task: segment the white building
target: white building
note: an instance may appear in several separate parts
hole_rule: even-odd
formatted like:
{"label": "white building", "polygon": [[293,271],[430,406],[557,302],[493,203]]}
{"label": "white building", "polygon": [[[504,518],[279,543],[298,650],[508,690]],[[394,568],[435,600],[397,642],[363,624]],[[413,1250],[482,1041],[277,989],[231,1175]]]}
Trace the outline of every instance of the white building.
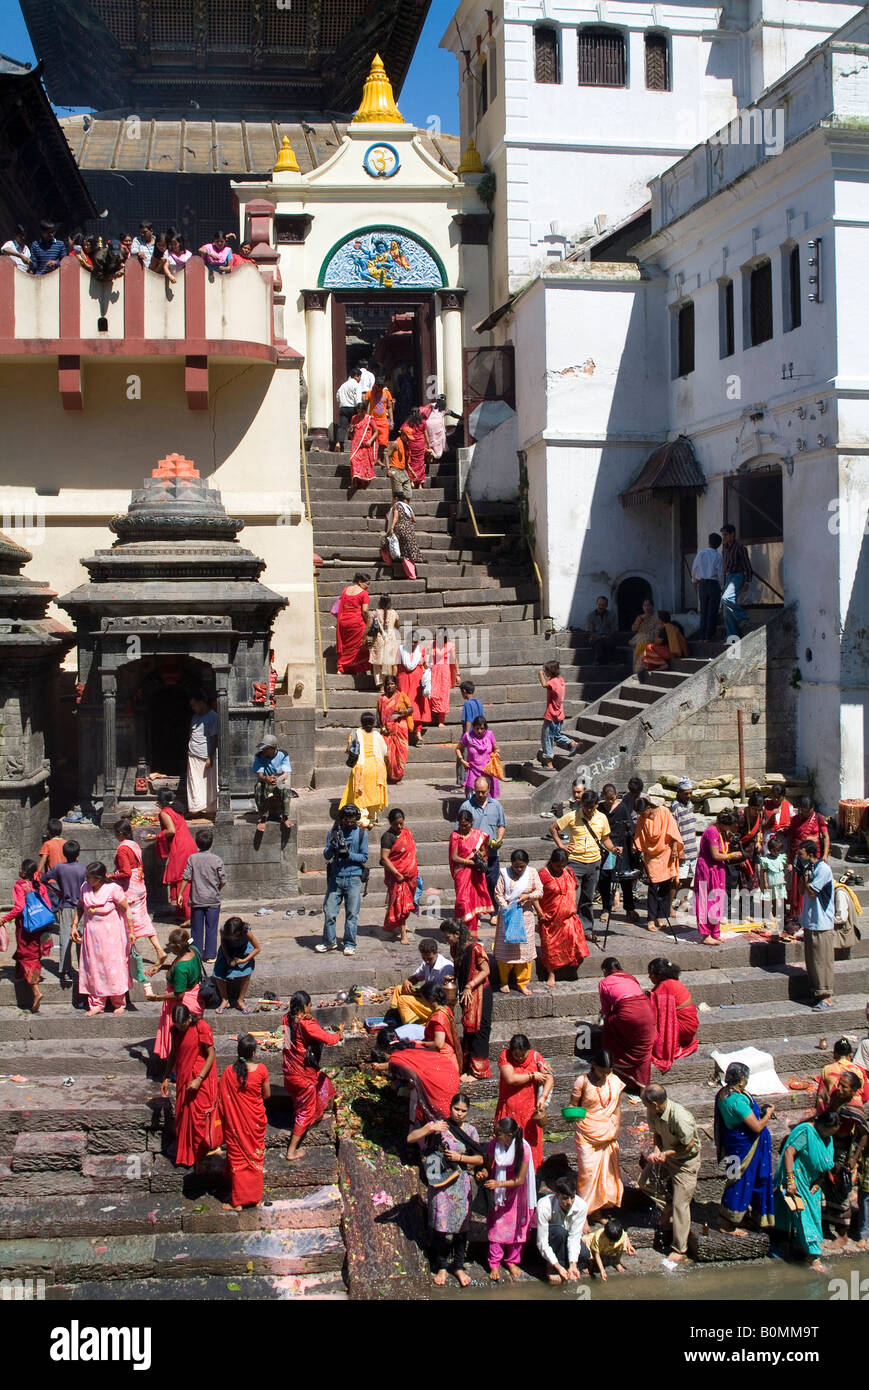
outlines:
{"label": "white building", "polygon": [[[480,324],[496,344],[512,345],[516,359],[516,416],[476,445],[468,486],[473,496],[507,497],[524,488],[533,543],[556,625],[580,626],[598,593],[608,594],[628,619],[644,590],[661,606],[681,611],[693,598],[686,570],[699,540],[731,519],[748,542],[759,575],[752,600],[799,603],[800,766],[814,771],[824,801],[864,793],[867,657],[861,618],[869,609],[863,538],[866,511],[869,371],[858,288],[869,248],[869,23],[866,9],[830,4],[687,6],[516,4],[501,0],[490,27],[484,8],[466,2],[443,44],[471,51],[462,80],[462,137],[472,136],[496,180],[490,315]],[[691,444],[653,454],[684,434]]]}

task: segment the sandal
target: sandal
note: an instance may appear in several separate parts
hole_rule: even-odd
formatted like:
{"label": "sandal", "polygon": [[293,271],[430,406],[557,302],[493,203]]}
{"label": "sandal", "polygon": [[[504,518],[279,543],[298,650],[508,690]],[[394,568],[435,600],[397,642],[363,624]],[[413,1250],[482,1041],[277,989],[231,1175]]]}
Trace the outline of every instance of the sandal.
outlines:
{"label": "sandal", "polygon": [[216,1014],[222,1014],[228,1011],[229,1006],[228,1002],[224,1001],[219,1006],[216,1010]]}
{"label": "sandal", "polygon": [[245,1005],[240,1003],[236,1003],[235,1007],[237,1011],[245,1015],[249,1015],[252,1012],[250,1008]]}

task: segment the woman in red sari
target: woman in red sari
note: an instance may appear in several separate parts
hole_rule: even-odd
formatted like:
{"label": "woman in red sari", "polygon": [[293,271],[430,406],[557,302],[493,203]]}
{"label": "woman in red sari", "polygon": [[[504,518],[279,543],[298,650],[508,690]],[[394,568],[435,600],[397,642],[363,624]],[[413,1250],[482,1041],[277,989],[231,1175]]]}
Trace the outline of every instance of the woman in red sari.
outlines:
{"label": "woman in red sari", "polygon": [[354,575],[353,582],[343,589],[336,605],[336,635],[337,667],[338,673],[360,673],[369,669],[370,661],[366,639],[370,623],[370,599],[367,589],[368,575],[360,572]]}
{"label": "woman in red sari", "polygon": [[[808,839],[818,843],[822,858],[825,862],[829,859],[830,845],[829,830],[825,819],[815,808],[811,798],[803,795],[799,800],[795,815],[791,817],[786,831],[788,864],[793,865],[800,844]],[[798,873],[790,872],[787,893],[787,916],[789,924],[800,925],[804,893],[804,880]]]}
{"label": "woman in red sari", "polygon": [[615,1072],[633,1092],[639,1092],[649,1085],[651,1078],[652,1053],[656,1032],[656,1015],[654,1006],[635,977],[623,971],[617,957],[608,957],[602,963],[603,978],[598,985],[603,1022],[602,1047],[613,1056]]}
{"label": "woman in red sari", "polygon": [[432,980],[422,986],[419,992],[425,1002],[435,1006],[425,1024],[424,1035],[421,1047],[440,1052],[452,1051],[460,1072],[463,1058],[461,1044],[453,1013],[446,1000],[446,995],[443,986]]}
{"label": "woman in red sari", "polygon": [[493,1123],[507,1116],[512,1117],[522,1128],[524,1138],[531,1148],[535,1173],[543,1161],[542,1124],[545,1120],[547,1103],[554,1087],[554,1077],[545,1059],[534,1049],[525,1034],[515,1034],[499,1057],[499,1095]]}
{"label": "woman in red sari", "polygon": [[399,944],[409,945],[406,929],[407,918],[414,912],[418,873],[417,849],[412,834],[404,823],[404,812],[399,808],[394,808],[388,813],[389,829],[381,838],[380,860],[384,870],[388,903],[382,929],[389,935],[399,932]]}
{"label": "woman in red sari", "polygon": [[384,693],[379,697],[377,709],[380,728],[387,746],[387,761],[388,781],[395,783],[401,782],[406,769],[409,749],[409,736],[414,727],[413,712],[410,700],[398,687],[397,678],[387,674],[384,678]]}
{"label": "woman in red sari", "polygon": [[221,1145],[221,1129],[217,1106],[217,1079],[216,1056],[212,1031],[204,1019],[195,1017],[184,1004],[178,1004],[173,1011],[172,1041],[161,1087],[162,1096],[169,1096],[169,1077],[174,1070],[176,1078],[175,1124],[176,1134],[176,1166],[193,1166]]}
{"label": "woman in red sari", "polygon": [[698,1048],[697,1034],[699,1027],[699,1016],[689,991],[680,981],[680,967],[663,958],[657,958],[649,963],[648,972],[653,987],[650,996],[656,1015],[656,1029],[652,1052],[652,1061],[660,1072],[669,1071],[675,1060],[692,1055]]}
{"label": "woman in red sari", "polygon": [[576,879],[568,864],[568,852],[561,849],[554,849],[546,866],[539,874],[544,896],[533,904],[537,917],[541,942],[541,962],[547,974],[546,985],[551,988],[555,986],[555,971],[566,966],[577,966],[590,954],[581,920],[576,912]]}
{"label": "woman in red sari", "polygon": [[245,1033],[237,1041],[237,1062],[224,1070],[218,1086],[218,1104],[222,1121],[226,1152],[225,1175],[231,1179],[231,1203],[223,1203],[223,1209],[239,1212],[245,1206],[261,1204],[263,1196],[263,1176],[267,1120],[265,1103],[270,1097],[269,1073],[266,1065],[253,1061],[257,1048],[256,1039]]}
{"label": "woman in red sari", "polygon": [[319,1051],[322,1044],[335,1045],[343,1039],[344,1023],[340,1024],[336,1033],[322,1029],[311,1014],[311,997],[306,991],[297,991],[291,998],[289,1009],[283,1020],[284,1030],[283,1069],[285,1088],[293,1100],[294,1112],[293,1130],[286,1153],[287,1160],[292,1161],[303,1157],[299,1147],[306,1132],[321,1119],[336,1093],[331,1081],[319,1067]]}
{"label": "woman in red sari", "polygon": [[431,655],[431,700],[432,722],[437,726],[441,726],[445,723],[449,710],[451,689],[459,685],[460,675],[455,644],[447,638],[446,632],[436,633]]}
{"label": "woman in red sari", "polygon": [[485,865],[488,851],[489,837],[487,833],[473,827],[473,819],[469,811],[460,811],[457,822],[457,830],[451,833],[449,843],[449,859],[450,871],[454,881],[456,902],[454,916],[467,924],[475,935],[479,916],[491,916],[494,911],[485,876]]}
{"label": "woman in red sari", "polygon": [[434,1050],[409,1042],[398,1040],[394,1032],[389,1030],[379,1035],[372,1053],[374,1070],[386,1072],[397,1084],[411,1086],[411,1117],[416,1123],[448,1118],[452,1100],[458,1091],[460,1083],[459,1069],[452,1049]]}
{"label": "woman in red sari", "polygon": [[492,1018],[493,997],[490,979],[491,971],[488,955],[484,946],[474,939],[468,925],[452,918],[442,922],[441,931],[449,945],[456,972],[456,981],[462,1013],[462,1082],[490,1078],[489,1048]]}
{"label": "woman in red sari", "polygon": [[350,488],[366,488],[369,482],[375,478],[375,464],[378,458],[379,444],[377,427],[372,416],[360,408],[350,421],[349,432],[349,457],[351,477]]}
{"label": "woman in red sari", "polygon": [[419,408],[413,408],[401,430],[407,442],[407,471],[415,487],[422,488],[426,480],[425,458],[426,450],[426,422]]}
{"label": "woman in red sari", "polygon": [[[31,933],[24,930],[24,913],[26,898],[30,892],[36,893],[47,908],[52,909],[47,887],[38,882],[37,862],[27,858],[21,864],[18,877],[13,886],[13,907],[0,921],[0,937],[8,936],[4,924],[14,919],[16,935],[15,966],[15,979],[25,981],[30,987],[32,996],[31,1013],[38,1013],[43,996],[39,988],[41,977],[41,961],[51,951],[51,936],[49,928]],[[0,941],[0,949],[7,949],[8,941]]]}
{"label": "woman in red sari", "polygon": [[197,847],[186,821],[181,803],[170,789],[163,789],[156,794],[159,808],[158,822],[161,828],[156,840],[156,849],[160,858],[167,860],[162,882],[168,886],[170,904],[176,905],[181,922],[188,925],[190,916],[189,900],[191,883],[183,878],[185,868],[190,857],[197,852]]}
{"label": "woman in red sari", "polygon": [[412,646],[410,650],[402,644],[399,649],[399,663],[397,675],[398,688],[406,695],[412,706],[415,730],[415,744],[422,744],[425,725],[431,724],[431,705],[429,696],[422,691],[423,677],[428,665],[428,659],[425,645],[420,642],[419,633],[415,631],[412,637]]}

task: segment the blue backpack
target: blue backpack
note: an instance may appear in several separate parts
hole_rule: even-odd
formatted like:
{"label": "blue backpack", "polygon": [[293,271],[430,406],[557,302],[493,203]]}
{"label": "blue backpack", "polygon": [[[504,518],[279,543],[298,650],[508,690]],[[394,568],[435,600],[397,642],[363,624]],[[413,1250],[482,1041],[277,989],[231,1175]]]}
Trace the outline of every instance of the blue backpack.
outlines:
{"label": "blue backpack", "polygon": [[56,924],[56,916],[37,891],[31,890],[26,894],[22,918],[22,927],[26,934],[36,934]]}

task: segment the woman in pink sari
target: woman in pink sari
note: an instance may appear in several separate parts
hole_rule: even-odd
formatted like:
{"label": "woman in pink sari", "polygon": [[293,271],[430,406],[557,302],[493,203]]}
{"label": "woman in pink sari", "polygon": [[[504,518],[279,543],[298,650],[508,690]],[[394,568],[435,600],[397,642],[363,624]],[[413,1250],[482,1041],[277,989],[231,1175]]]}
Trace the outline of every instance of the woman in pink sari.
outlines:
{"label": "woman in pink sari", "polygon": [[680,981],[681,968],[664,958],[657,958],[649,963],[648,974],[653,987],[650,996],[656,1015],[656,1031],[651,1060],[660,1072],[668,1072],[675,1061],[693,1054],[698,1048],[697,1033],[699,1029],[699,1016],[689,991]]}
{"label": "woman in pink sari", "polygon": [[654,1007],[637,979],[623,970],[617,957],[607,957],[602,964],[603,977],[598,986],[603,1024],[602,1047],[613,1055],[615,1072],[635,1091],[640,1091],[650,1083],[652,1056],[656,1026],[656,1017]]}
{"label": "woman in pink sari", "polygon": [[[830,837],[826,820],[815,808],[811,798],[804,796],[799,799],[795,813],[791,818],[787,828],[786,837],[788,865],[793,864],[801,843],[809,839],[818,843],[822,860],[826,862],[830,849]],[[804,893],[804,880],[798,873],[790,872],[787,892],[787,925],[793,929],[800,925]]]}
{"label": "woman in pink sari", "polygon": [[536,1209],[536,1185],[531,1148],[525,1140],[521,1126],[510,1116],[495,1121],[494,1136],[487,1149],[485,1169],[489,1176],[484,1185],[493,1195],[492,1205],[487,1216],[487,1229],[489,1244],[489,1277],[492,1282],[499,1283],[502,1261],[512,1281],[519,1280],[519,1263]]}
{"label": "woman in pink sari", "polygon": [[349,427],[349,457],[351,476],[350,488],[365,488],[375,477],[375,466],[379,450],[379,435],[374,419],[360,407],[352,418]]}
{"label": "woman in pink sari", "polygon": [[165,959],[165,953],[161,946],[147,907],[147,897],[143,869],[143,858],[141,848],[133,838],[132,827],[129,820],[123,819],[114,824],[114,833],[119,843],[115,855],[115,873],[110,877],[119,883],[129,904],[134,924],[134,939],[146,938],[150,939],[157,955],[158,967]]}
{"label": "woman in pink sari", "polygon": [[157,836],[156,847],[159,857],[167,861],[162,882],[168,886],[170,903],[176,906],[183,924],[189,922],[190,881],[185,881],[183,877],[188,860],[198,849],[186,821],[181,804],[170,789],[162,789],[157,796],[160,831]]}
{"label": "woman in pink sari", "polygon": [[455,644],[448,640],[445,632],[441,631],[436,633],[431,655],[431,708],[434,724],[440,727],[444,724],[449,711],[451,689],[459,685],[460,677]]}
{"label": "woman in pink sari", "polygon": [[500,783],[498,778],[485,770],[493,754],[499,754],[497,741],[494,735],[488,728],[487,722],[483,716],[477,716],[473,721],[471,732],[463,734],[456,750],[458,758],[466,769],[464,784],[466,792],[469,796],[473,793],[476,780],[481,775],[488,777],[490,785],[490,795],[494,798],[500,798]]}
{"label": "woman in pink sari", "polygon": [[476,935],[478,916],[490,916],[494,911],[486,880],[485,871],[489,840],[488,833],[473,828],[473,820],[469,811],[459,811],[456,830],[451,833],[449,843],[449,864],[455,887],[455,918],[468,924],[471,931]]}
{"label": "woman in pink sari", "polygon": [[736,818],[733,813],[725,810],[718,815],[715,825],[708,826],[700,839],[698,855],[694,871],[693,887],[698,932],[703,943],[713,945],[720,940],[720,922],[726,906],[726,886],[725,863],[742,859],[742,852],[728,852],[725,837],[736,825]]}
{"label": "woman in pink sari", "polygon": [[585,1117],[576,1122],[574,1134],[577,1164],[577,1192],[588,1205],[589,1214],[621,1205],[624,1189],[619,1160],[620,1100],[625,1085],[614,1071],[614,1057],[605,1048],[594,1055],[589,1072],[576,1080],[570,1099],[570,1106],[586,1109]]}
{"label": "woman in pink sari", "polygon": [[134,938],[134,922],[130,907],[119,884],[107,881],[106,865],[96,861],[89,864],[72,928],[71,939],[81,947],[79,955],[79,991],[88,997],[88,1017],[103,1013],[107,999],[111,1000],[115,1014],[124,1012],[126,995],[130,985],[129,954]]}

